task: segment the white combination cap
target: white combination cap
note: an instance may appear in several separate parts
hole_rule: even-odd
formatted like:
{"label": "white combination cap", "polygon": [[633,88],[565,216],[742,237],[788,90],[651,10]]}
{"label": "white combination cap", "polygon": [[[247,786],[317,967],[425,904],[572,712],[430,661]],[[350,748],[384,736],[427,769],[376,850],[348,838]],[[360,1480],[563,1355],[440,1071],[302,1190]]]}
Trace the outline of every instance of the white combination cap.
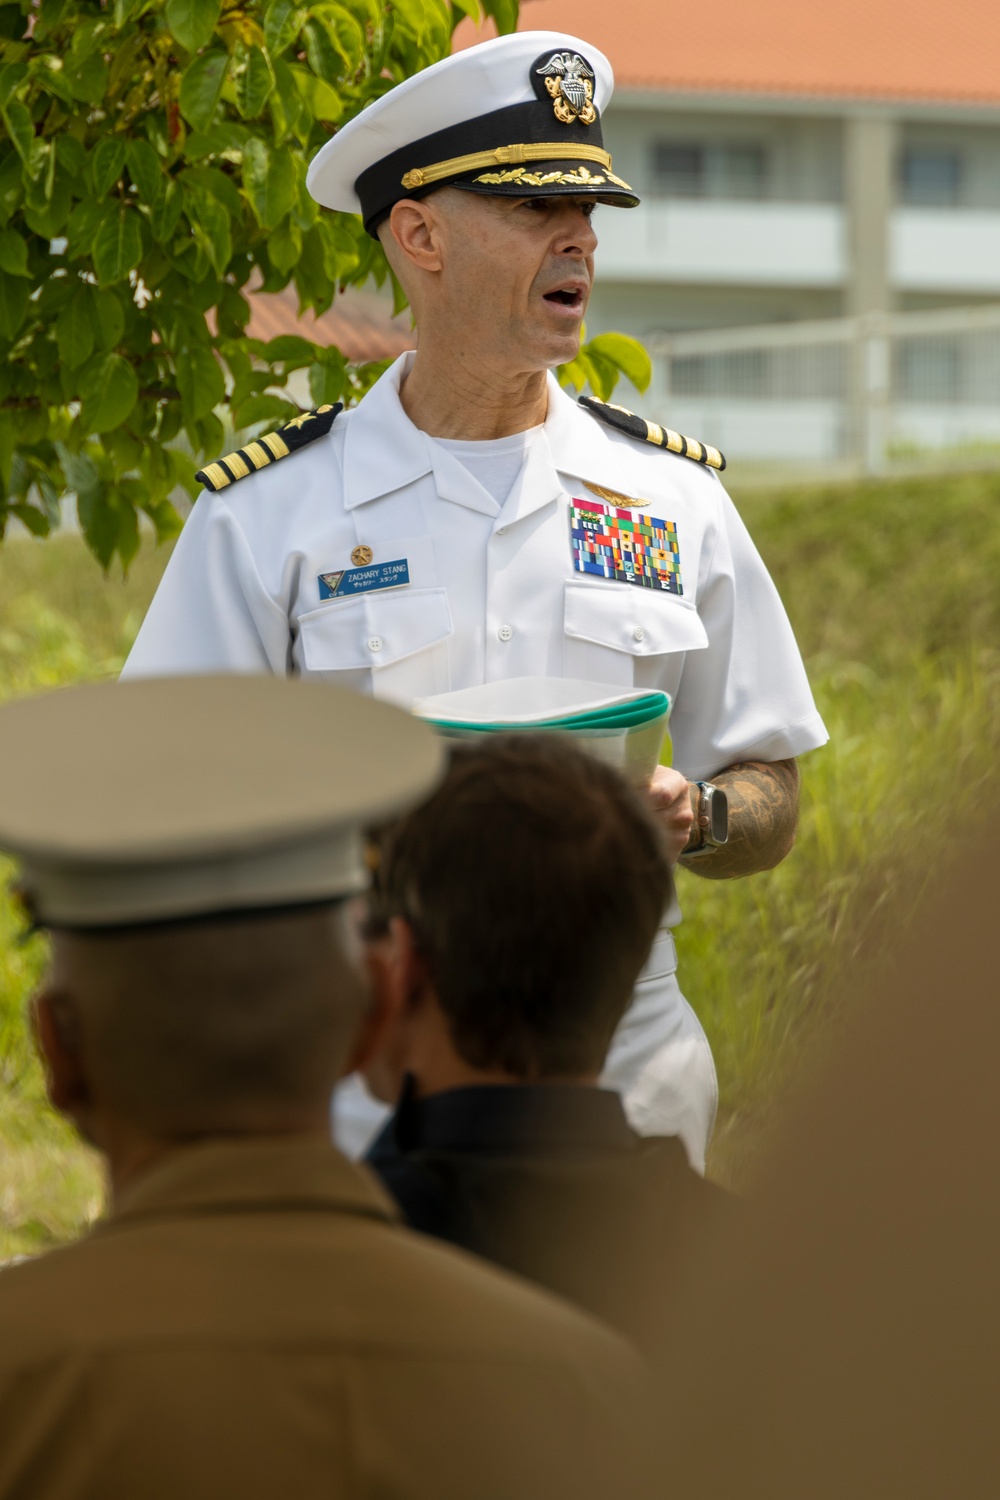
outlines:
{"label": "white combination cap", "polygon": [[259,676],[155,678],[79,686],[0,705],[0,848],[21,860],[20,893],[29,914],[38,925],[71,928],[106,928],[331,901],[367,887],[366,829],[408,810],[433,789],[444,770],[444,748],[432,729],[393,706],[323,684]]}
{"label": "white combination cap", "polygon": [[322,147],[310,165],[306,183],[315,200],[328,208],[360,214],[372,235],[397,200],[422,197],[445,184],[480,194],[511,196],[585,195],[626,208],[639,203],[631,187],[613,172],[611,157],[602,144],[601,115],[611,98],[614,80],[610,63],[601,52],[577,38],[553,31],[513,33],[458,52],[406,80],[365,108]]}

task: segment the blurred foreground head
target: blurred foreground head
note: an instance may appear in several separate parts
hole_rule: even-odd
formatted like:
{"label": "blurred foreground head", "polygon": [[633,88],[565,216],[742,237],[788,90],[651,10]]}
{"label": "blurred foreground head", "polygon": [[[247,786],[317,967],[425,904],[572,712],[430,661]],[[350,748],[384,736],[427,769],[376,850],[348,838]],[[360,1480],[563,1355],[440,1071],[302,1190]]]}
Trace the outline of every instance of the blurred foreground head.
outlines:
{"label": "blurred foreground head", "polygon": [[[672,1351],[671,1496],[688,1500],[738,1494],[745,1500],[903,1500],[1000,1495],[997,1407],[1000,1384],[1000,1195],[996,1189],[1000,1151],[1000,993],[995,936],[1000,905],[1000,816],[954,846],[960,853],[911,918],[897,924],[888,961],[859,962],[855,1024],[813,1095],[800,1103],[761,1187],[752,1233],[738,1248],[719,1247],[678,1298],[693,1310]],[[879,922],[878,947],[885,937],[885,916]]]}
{"label": "blurred foreground head", "polygon": [[325,1119],[331,1085],[351,1057],[367,998],[361,977],[345,948],[340,902],[367,886],[364,825],[413,804],[437,779],[442,753],[432,731],[395,709],[326,687],[260,677],[229,676],[90,685],[0,707],[0,763],[0,846],[21,858],[21,896],[34,921],[53,932],[54,962],[34,1012],[54,1099],[100,1147],[128,1128],[169,1140],[215,1132],[287,1130]]}
{"label": "blurred foreground head", "polygon": [[373,939],[389,934],[390,969],[405,990],[403,1005],[369,1076],[379,1095],[392,1101],[406,1071],[418,1071],[419,1049],[433,1025],[428,1009],[443,1019],[448,1044],[468,1068],[517,1081],[596,1079],[663,915],[671,889],[670,869],[658,827],[642,800],[620,775],[562,735],[486,735],[482,745],[454,747],[448,773],[432,798],[382,833],[370,928]]}

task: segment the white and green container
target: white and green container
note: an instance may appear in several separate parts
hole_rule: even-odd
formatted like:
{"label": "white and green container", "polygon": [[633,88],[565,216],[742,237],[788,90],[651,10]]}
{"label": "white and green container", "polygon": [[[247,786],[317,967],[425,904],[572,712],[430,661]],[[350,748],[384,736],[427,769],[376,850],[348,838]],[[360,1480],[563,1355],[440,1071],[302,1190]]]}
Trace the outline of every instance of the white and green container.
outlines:
{"label": "white and green container", "polygon": [[414,705],[413,713],[431,723],[445,736],[472,740],[485,733],[538,731],[568,733],[593,753],[622,770],[635,785],[647,785],[663,753],[671,701],[667,693],[640,689],[625,691],[611,685],[556,678],[518,677],[420,699]]}

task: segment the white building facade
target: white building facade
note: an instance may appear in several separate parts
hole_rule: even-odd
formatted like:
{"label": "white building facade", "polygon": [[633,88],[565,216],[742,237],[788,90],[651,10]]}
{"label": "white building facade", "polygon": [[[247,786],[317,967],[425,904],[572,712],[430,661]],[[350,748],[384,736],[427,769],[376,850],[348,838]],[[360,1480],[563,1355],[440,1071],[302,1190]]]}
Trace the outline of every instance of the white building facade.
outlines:
{"label": "white building facade", "polygon": [[641,337],[656,355],[654,381],[642,407],[750,462],[793,461],[879,469],[899,459],[955,449],[1000,458],[1000,251],[1000,99],[996,106],[624,88],[618,91],[603,123],[616,168],[642,194],[642,206],[630,212],[599,211],[598,279],[587,323],[590,334],[613,328]]}

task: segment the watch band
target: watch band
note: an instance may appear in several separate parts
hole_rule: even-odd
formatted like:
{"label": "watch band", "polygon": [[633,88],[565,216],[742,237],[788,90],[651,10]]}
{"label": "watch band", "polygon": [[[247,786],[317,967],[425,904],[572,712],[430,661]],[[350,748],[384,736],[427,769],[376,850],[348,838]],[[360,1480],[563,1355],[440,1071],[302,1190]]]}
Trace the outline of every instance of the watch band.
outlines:
{"label": "watch band", "polygon": [[[691,848],[684,850],[682,857],[686,859],[704,857],[711,854],[715,849],[724,846],[728,839],[728,805],[725,791],[709,782],[698,781],[693,784],[699,789],[698,808],[695,823],[700,835],[699,842]],[[724,835],[720,838],[713,836],[711,832],[715,798],[721,803],[726,824]]]}

